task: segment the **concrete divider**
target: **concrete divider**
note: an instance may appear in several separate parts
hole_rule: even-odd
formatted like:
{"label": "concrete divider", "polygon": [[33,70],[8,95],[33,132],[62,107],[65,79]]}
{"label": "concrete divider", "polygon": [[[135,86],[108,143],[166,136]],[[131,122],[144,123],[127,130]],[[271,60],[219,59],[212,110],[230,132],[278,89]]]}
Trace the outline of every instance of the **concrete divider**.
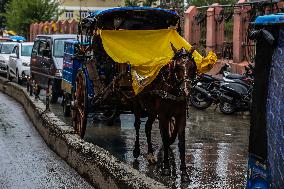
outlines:
{"label": "concrete divider", "polygon": [[0,90],[13,98],[22,104],[30,119],[49,147],[53,150],[81,175],[87,179],[96,188],[108,189],[117,188],[151,188],[155,189],[162,188],[167,188],[164,185],[150,178],[117,159],[105,150],[91,143],[89,143],[81,139],[75,132],[73,128],[67,125],[56,117],[52,112],[45,112],[45,106],[41,101],[33,99],[35,97],[30,97],[25,88],[22,87],[5,79],[0,77]]}

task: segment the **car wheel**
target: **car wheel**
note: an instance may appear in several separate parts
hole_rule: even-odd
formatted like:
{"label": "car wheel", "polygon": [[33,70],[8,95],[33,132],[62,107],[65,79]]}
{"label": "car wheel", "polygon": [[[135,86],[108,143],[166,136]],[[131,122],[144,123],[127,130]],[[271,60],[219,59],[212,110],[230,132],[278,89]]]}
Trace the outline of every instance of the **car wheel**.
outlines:
{"label": "car wheel", "polygon": [[12,81],[12,76],[11,78],[9,67],[7,67],[7,79],[11,81]]}
{"label": "car wheel", "polygon": [[20,86],[22,84],[22,80],[19,75],[18,70],[16,70],[16,81]]}
{"label": "car wheel", "polygon": [[56,91],[56,90],[54,83],[51,88],[51,96],[50,103],[54,104],[55,103],[58,101],[59,96],[57,92]]}

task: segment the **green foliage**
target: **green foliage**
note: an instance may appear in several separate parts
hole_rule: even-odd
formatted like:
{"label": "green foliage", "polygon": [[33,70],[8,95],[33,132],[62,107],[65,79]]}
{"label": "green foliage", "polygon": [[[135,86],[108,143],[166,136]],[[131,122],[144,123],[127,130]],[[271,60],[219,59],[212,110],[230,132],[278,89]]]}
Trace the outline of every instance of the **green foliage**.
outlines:
{"label": "green foliage", "polygon": [[[0,0],[0,13],[4,13],[5,11],[5,7],[9,0]],[[1,28],[5,27],[6,23],[6,18],[5,17],[0,15],[0,28]]]}
{"label": "green foliage", "polygon": [[140,0],[125,0],[125,6],[139,6]]}
{"label": "green foliage", "polygon": [[146,0],[143,4],[143,6],[155,6],[157,2],[157,0]]}
{"label": "green foliage", "polygon": [[140,0],[125,0],[125,5],[128,6],[137,6],[141,5],[146,6],[156,6],[156,4],[158,0],[144,0],[146,1]]}
{"label": "green foliage", "polygon": [[47,21],[53,19],[57,19],[60,13],[61,13],[58,7],[59,5],[58,1],[52,0],[12,0],[7,4],[6,8],[6,12],[2,15],[5,16],[7,20],[7,24],[8,28],[14,30],[18,33],[24,35],[26,35],[28,32],[30,24],[36,22],[42,22]]}

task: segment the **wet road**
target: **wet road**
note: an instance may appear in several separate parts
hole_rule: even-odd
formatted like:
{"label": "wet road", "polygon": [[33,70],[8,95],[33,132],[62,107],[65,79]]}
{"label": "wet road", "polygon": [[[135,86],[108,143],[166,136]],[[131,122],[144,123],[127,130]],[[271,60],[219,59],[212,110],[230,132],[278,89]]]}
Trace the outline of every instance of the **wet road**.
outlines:
{"label": "wet road", "polygon": [[[249,131],[249,116],[234,115],[230,116],[224,115],[213,108],[204,111],[200,111],[190,108],[190,117],[187,121],[186,134],[186,161],[189,174],[190,172],[191,183],[181,184],[179,173],[179,155],[177,141],[171,146],[171,161],[172,175],[168,177],[161,176],[160,170],[162,153],[161,146],[161,140],[157,120],[153,126],[152,135],[153,145],[156,150],[156,154],[159,163],[155,166],[150,166],[144,156],[147,152],[147,148],[146,137],[144,131],[144,126],[146,119],[142,123],[140,133],[140,140],[142,156],[135,161],[132,154],[135,138],[134,119],[133,115],[123,115],[116,121],[114,126],[109,126],[104,123],[97,122],[94,115],[89,116],[85,140],[91,142],[108,150],[115,156],[142,172],[172,188],[196,188],[200,189],[207,188],[244,188],[246,179],[247,156]],[[58,104],[52,106],[52,110],[65,122],[70,123],[70,119],[63,118],[62,107]]]}
{"label": "wet road", "polygon": [[21,105],[9,97],[1,93],[0,94],[0,189],[17,189],[21,188],[26,189],[30,188],[34,189],[53,188],[93,188],[84,179],[80,177],[76,171],[72,169],[52,151],[48,148],[30,121]]}

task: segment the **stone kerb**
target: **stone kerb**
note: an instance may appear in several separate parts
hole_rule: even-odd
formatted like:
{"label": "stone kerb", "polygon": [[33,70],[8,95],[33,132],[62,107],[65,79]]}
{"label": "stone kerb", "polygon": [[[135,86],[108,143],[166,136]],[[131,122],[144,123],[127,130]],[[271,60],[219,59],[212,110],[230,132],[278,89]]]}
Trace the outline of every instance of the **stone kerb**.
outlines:
{"label": "stone kerb", "polygon": [[150,178],[134,169],[130,166],[122,162],[103,149],[93,144],[84,141],[75,133],[74,129],[70,127],[61,121],[51,112],[45,112],[45,105],[39,100],[35,100],[34,97],[30,97],[25,88],[22,87],[5,79],[0,77],[0,91],[7,94],[22,104],[26,112],[36,128],[45,141],[48,146],[52,149],[72,167],[80,174],[89,180],[92,185],[96,188],[101,188],[105,189],[112,188],[141,188],[145,189],[156,188],[154,189],[167,188],[164,185]]}

